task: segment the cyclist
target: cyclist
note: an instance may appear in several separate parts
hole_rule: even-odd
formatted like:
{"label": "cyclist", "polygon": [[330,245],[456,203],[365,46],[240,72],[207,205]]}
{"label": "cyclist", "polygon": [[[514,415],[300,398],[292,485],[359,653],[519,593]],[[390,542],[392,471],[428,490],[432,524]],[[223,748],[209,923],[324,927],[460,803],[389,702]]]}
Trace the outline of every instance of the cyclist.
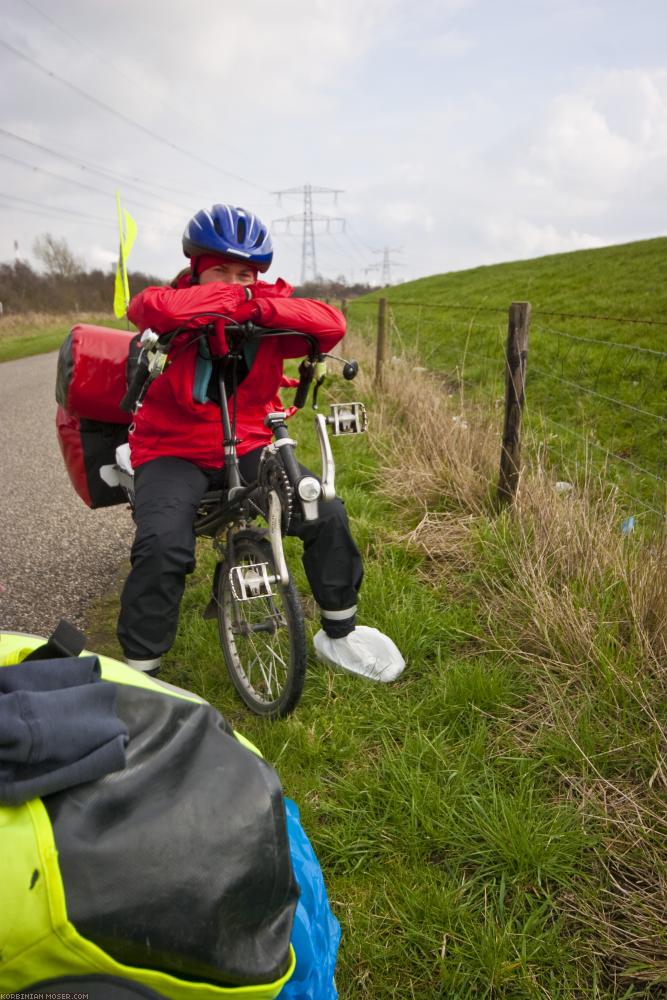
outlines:
{"label": "cyclist", "polygon": [[[194,514],[205,491],[218,487],[224,462],[216,364],[204,339],[195,342],[187,332],[175,338],[166,371],[152,383],[130,429],[129,442],[135,475],[136,533],[131,552],[131,569],[121,595],[118,637],[129,666],[154,674],[174,641],[185,578],[195,568]],[[150,329],[161,335],[185,324],[190,328],[211,324],[211,313],[223,314],[235,322],[252,320],[265,327],[285,327],[315,335],[323,352],[330,351],[345,333],[343,314],[322,302],[291,297],[292,289],[282,278],[271,284],[257,278],[268,270],[273,257],[272,240],[266,227],[254,213],[232,205],[218,204],[193,216],[185,228],[182,245],[189,264],[169,286],[147,288],[131,300],[127,316],[142,331]],[[294,518],[288,533],[303,539],[303,566],[320,611],[322,629],[313,638],[317,657],[342,669],[378,681],[392,681],[402,672],[405,664],[393,641],[375,629],[356,624],[357,597],[363,576],[361,556],[351,534],[344,506],[339,498],[320,504],[320,517],[312,523]],[[255,478],[263,447],[271,442],[271,432],[264,425],[265,414],[283,408],[278,393],[283,373],[283,359],[303,355],[303,338],[271,337],[244,349],[237,376],[236,434],[241,475],[249,482]],[[217,338],[221,354],[225,349],[224,336]]]}

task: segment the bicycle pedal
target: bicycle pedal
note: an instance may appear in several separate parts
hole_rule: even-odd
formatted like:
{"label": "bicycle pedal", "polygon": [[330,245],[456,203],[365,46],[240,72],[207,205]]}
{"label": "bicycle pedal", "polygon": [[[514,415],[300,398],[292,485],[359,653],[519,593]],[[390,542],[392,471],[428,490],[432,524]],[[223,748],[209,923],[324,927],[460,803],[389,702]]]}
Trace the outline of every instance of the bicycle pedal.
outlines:
{"label": "bicycle pedal", "polygon": [[230,584],[234,598],[239,601],[246,601],[264,597],[269,597],[275,595],[271,585],[276,582],[276,577],[268,574],[268,563],[260,563],[256,564],[245,564],[232,567],[229,573]]}
{"label": "bicycle pedal", "polygon": [[359,402],[337,403],[330,405],[330,416],[326,418],[326,422],[332,429],[333,436],[351,435],[365,432],[367,428],[367,412],[365,406]]}

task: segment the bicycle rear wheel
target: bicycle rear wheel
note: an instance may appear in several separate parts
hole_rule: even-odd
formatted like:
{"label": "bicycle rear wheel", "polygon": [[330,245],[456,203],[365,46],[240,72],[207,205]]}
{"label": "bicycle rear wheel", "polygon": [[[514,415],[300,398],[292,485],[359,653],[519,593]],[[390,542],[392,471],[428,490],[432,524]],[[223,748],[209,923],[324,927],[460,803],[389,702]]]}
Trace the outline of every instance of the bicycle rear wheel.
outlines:
{"label": "bicycle rear wheel", "polygon": [[228,557],[221,567],[217,583],[217,613],[220,641],[230,678],[241,698],[254,713],[268,717],[285,716],[295,708],[301,696],[305,679],[306,645],[303,615],[297,590],[291,580],[287,585],[273,584],[273,593],[241,600],[230,575],[233,568],[265,565],[268,577],[276,574],[270,544],[256,531],[237,532],[233,540],[233,567]]}

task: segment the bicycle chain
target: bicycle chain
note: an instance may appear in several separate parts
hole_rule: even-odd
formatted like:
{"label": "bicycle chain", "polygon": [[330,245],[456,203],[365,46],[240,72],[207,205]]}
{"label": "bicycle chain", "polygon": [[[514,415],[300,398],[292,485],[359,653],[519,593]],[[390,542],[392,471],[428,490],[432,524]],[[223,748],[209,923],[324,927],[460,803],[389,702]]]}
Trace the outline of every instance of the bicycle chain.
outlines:
{"label": "bicycle chain", "polygon": [[263,495],[266,499],[266,509],[262,512],[268,518],[268,492],[273,489],[278,495],[281,506],[281,533],[285,534],[289,527],[293,511],[294,497],[294,491],[290,483],[285,470],[278,456],[265,449],[260,461],[258,479]]}

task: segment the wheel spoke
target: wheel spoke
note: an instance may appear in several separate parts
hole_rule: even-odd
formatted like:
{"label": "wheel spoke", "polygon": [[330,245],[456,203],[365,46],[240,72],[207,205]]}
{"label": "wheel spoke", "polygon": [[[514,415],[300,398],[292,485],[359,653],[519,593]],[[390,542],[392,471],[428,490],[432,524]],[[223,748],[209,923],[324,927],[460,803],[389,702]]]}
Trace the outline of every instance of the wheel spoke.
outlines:
{"label": "wheel spoke", "polygon": [[[240,695],[253,711],[266,715],[284,714],[294,707],[301,693],[305,668],[305,640],[300,605],[293,586],[277,587],[275,594],[244,601],[235,598],[229,580],[229,568],[226,564],[220,576],[218,595],[218,619],[221,643],[231,677]],[[246,536],[235,540],[235,564],[241,566],[266,562],[273,570],[272,555],[265,540]]]}

